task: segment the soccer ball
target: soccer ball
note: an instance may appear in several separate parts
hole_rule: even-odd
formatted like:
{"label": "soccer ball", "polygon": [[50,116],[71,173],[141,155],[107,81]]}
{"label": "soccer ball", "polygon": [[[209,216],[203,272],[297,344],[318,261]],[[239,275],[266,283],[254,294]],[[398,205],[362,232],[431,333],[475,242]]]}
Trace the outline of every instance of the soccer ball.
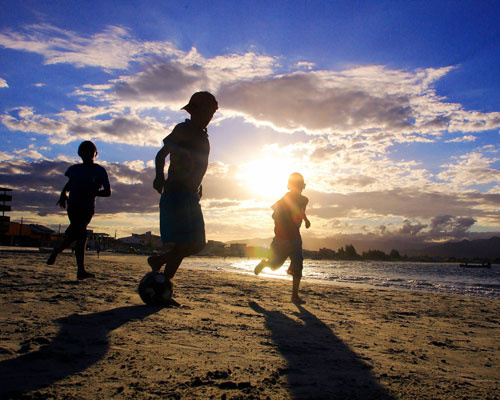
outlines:
{"label": "soccer ball", "polygon": [[146,304],[156,306],[167,305],[173,294],[173,286],[171,282],[164,274],[157,272],[148,272],[141,280],[139,284],[138,291],[141,298]]}

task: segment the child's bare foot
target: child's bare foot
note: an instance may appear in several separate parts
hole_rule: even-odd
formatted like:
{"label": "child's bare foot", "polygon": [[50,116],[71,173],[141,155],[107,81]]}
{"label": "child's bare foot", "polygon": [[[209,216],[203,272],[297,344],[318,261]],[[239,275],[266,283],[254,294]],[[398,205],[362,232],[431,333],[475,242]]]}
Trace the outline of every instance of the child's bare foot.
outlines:
{"label": "child's bare foot", "polygon": [[77,275],[77,279],[80,280],[82,280],[90,278],[94,278],[95,276],[95,275],[86,271],[78,271]]}
{"label": "child's bare foot", "polygon": [[255,275],[259,275],[259,274],[263,269],[266,265],[266,261],[264,260],[263,260],[255,267],[254,271]]}
{"label": "child's bare foot", "polygon": [[53,250],[46,262],[47,265],[53,265],[55,262],[56,258],[58,254],[59,253],[55,251],[57,250]]}
{"label": "child's bare foot", "polygon": [[291,302],[297,305],[307,304],[306,303],[306,301],[302,299],[302,298],[297,295],[292,295]]}
{"label": "child's bare foot", "polygon": [[152,256],[148,257],[147,261],[153,272],[159,272],[164,263],[162,257],[163,256],[158,255],[156,256]]}

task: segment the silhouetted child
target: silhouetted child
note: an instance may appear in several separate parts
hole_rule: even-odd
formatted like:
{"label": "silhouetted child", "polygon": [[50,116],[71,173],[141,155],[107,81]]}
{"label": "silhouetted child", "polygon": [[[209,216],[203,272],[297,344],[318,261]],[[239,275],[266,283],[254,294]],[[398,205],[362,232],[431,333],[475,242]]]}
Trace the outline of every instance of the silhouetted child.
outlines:
{"label": "silhouetted child", "polygon": [[[175,126],[174,130],[164,139],[163,146],[157,154],[155,159],[156,169],[156,177],[152,186],[161,194],[160,203],[160,229],[162,242],[171,246],[161,254],[149,257],[148,262],[153,271],[157,272],[165,265],[164,273],[168,279],[172,279],[184,258],[197,253],[202,250],[205,245],[205,233],[204,222],[200,204],[202,189],[201,183],[207,169],[210,147],[207,132],[207,127],[218,107],[218,103],[213,95],[207,92],[198,92],[193,94],[188,104],[182,108],[190,114],[191,118]],[[166,181],[164,171],[165,159],[170,153],[170,162]]]}
{"label": "silhouetted child", "polygon": [[274,270],[278,270],[289,256],[290,258],[290,264],[287,273],[293,276],[292,301],[297,304],[305,304],[304,300],[300,298],[298,293],[300,283],[302,276],[303,265],[302,242],[300,231],[302,220],[304,220],[306,228],[310,228],[310,222],[307,217],[305,211],[309,199],[301,194],[305,187],[303,176],[299,173],[292,173],[289,178],[288,183],[288,187],[289,191],[278,201],[272,207],[273,211],[274,227],[275,236],[271,244],[271,255],[269,259],[262,260],[255,268],[254,272],[257,275],[267,266]]}
{"label": "silhouetted child", "polygon": [[[94,215],[95,201],[95,196],[104,197],[108,197],[112,194],[106,170],[101,166],[93,162],[98,153],[95,145],[90,141],[83,141],[78,148],[78,154],[82,159],[83,163],[70,166],[65,174],[69,179],[61,192],[60,197],[57,203],[61,208],[67,208],[67,212],[70,223],[66,231],[61,245],[53,249],[53,250],[47,261],[47,265],[53,265],[58,254],[75,242],[75,253],[77,265],[77,279],[80,280],[94,277],[94,275],[86,271],[84,265],[86,244],[87,240],[87,227]],[[69,199],[67,194],[69,191]]]}

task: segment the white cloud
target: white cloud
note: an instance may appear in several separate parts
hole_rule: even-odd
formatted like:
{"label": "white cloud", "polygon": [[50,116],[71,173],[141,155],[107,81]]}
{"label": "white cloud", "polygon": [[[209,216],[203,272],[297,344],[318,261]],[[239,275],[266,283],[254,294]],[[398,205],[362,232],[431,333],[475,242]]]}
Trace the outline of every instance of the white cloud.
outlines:
{"label": "white cloud", "polygon": [[489,113],[469,112],[462,109],[460,105],[446,102],[436,94],[432,86],[435,81],[448,72],[451,68],[431,69],[410,72],[373,66],[339,71],[320,71],[300,72],[231,83],[222,86],[218,93],[222,106],[238,112],[256,123],[269,123],[277,129],[293,130],[305,130],[310,133],[323,134],[327,133],[334,134],[353,132],[373,137],[382,134],[388,134],[400,141],[421,141],[426,140],[447,130],[454,131],[481,131],[500,126],[500,113]]}
{"label": "white cloud", "polygon": [[132,37],[124,27],[110,26],[102,32],[87,38],[78,36],[75,32],[58,28],[48,24],[40,24],[25,27],[19,31],[5,30],[0,33],[0,45],[7,48],[37,53],[43,56],[46,64],[68,63],[80,67],[99,67],[110,70],[117,69],[126,69],[131,62],[144,60],[147,55],[154,55],[167,57],[180,53],[170,42],[141,42]]}
{"label": "white cloud", "polygon": [[131,144],[140,146],[151,145],[157,146],[165,135],[166,127],[152,117],[132,114],[123,114],[119,111],[112,108],[86,107],[80,107],[78,111],[65,111],[50,117],[36,114],[32,107],[21,107],[1,116],[0,121],[8,128],[13,131],[30,132],[48,136],[50,142],[64,144],[76,140],[86,140],[99,139],[106,142]]}
{"label": "white cloud", "polygon": [[450,182],[457,190],[481,184],[500,183],[500,170],[492,167],[492,164],[500,159],[498,158],[489,158],[477,151],[453,158],[456,162],[443,165],[443,167],[447,169],[439,174],[437,178]]}
{"label": "white cloud", "polygon": [[447,140],[446,143],[467,143],[476,141],[477,137],[473,135],[465,135],[465,136],[454,138],[456,139]]}
{"label": "white cloud", "polygon": [[0,78],[0,88],[7,88],[9,87],[6,80],[2,78]]}

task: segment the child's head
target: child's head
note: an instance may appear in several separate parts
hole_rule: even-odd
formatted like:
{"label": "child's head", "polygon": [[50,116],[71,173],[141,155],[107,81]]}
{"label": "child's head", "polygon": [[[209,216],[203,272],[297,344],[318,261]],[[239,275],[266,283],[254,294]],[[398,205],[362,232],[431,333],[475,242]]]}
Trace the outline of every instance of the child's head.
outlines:
{"label": "child's head", "polygon": [[210,93],[205,91],[200,91],[202,92],[197,92],[192,95],[188,104],[182,108],[188,112],[191,116],[191,120],[196,122],[204,128],[208,125],[218,108],[218,103],[214,96]]}
{"label": "child's head", "polygon": [[297,172],[293,172],[289,177],[288,182],[288,186],[287,186],[290,191],[295,191],[302,192],[306,186],[304,180],[303,176],[299,173]]}
{"label": "child's head", "polygon": [[97,155],[97,149],[93,142],[89,141],[84,141],[79,145],[78,150],[78,154],[82,159],[84,162],[88,162],[93,160]]}

